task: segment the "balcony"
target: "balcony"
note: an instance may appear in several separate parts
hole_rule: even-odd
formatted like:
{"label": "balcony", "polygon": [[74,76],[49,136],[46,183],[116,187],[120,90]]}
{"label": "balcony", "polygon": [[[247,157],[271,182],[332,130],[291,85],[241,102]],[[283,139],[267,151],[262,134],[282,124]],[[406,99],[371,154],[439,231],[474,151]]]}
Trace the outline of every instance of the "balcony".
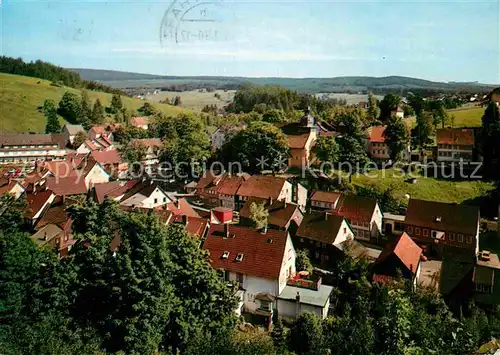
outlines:
{"label": "balcony", "polygon": [[320,276],[312,275],[307,275],[309,274],[303,272],[299,272],[298,274],[292,277],[287,280],[287,285],[306,289],[315,290],[317,291],[320,288],[322,279]]}

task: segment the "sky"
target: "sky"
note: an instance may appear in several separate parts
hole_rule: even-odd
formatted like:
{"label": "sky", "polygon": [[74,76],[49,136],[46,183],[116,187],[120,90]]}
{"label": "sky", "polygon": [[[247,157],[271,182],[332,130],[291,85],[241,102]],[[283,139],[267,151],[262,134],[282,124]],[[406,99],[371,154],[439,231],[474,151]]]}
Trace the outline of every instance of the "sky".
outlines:
{"label": "sky", "polygon": [[104,69],[168,75],[208,75],[270,77],[313,77],[401,75],[439,81],[475,81],[494,84],[500,83],[500,0],[480,1],[361,1],[351,0],[339,1],[191,0],[90,1],[0,0],[0,16],[1,26],[0,47],[2,55],[32,60],[40,59],[66,67]]}

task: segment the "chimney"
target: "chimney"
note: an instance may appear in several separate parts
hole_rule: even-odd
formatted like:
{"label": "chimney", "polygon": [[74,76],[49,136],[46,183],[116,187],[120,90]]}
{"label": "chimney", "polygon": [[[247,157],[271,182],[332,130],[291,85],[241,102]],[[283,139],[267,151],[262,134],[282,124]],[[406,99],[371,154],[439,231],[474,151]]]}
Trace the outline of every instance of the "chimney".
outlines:
{"label": "chimney", "polygon": [[325,221],[328,220],[328,212],[325,212]]}
{"label": "chimney", "polygon": [[267,225],[263,227],[261,231],[261,234],[265,234],[264,235],[267,233],[267,229],[268,229]]}
{"label": "chimney", "polygon": [[296,300],[296,317],[298,318],[300,314],[300,295],[299,291],[297,291]]}
{"label": "chimney", "polygon": [[273,201],[272,197],[269,197],[268,202],[270,207],[270,205],[271,205]]}
{"label": "chimney", "polygon": [[224,234],[225,238],[228,238],[229,236],[229,223],[225,223],[224,226]]}

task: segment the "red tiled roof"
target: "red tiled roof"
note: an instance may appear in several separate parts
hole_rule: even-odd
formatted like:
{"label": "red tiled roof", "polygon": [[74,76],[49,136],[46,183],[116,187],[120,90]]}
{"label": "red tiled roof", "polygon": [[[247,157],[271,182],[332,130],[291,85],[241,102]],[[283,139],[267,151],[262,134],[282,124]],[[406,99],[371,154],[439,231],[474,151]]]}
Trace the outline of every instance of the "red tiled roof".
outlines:
{"label": "red tiled roof", "polygon": [[296,135],[287,135],[288,142],[291,149],[304,149],[309,138],[310,134],[311,133],[304,133],[306,134]]}
{"label": "red tiled roof", "polygon": [[1,187],[0,185],[0,196],[4,195],[8,193],[11,193],[12,189],[19,183],[16,181],[14,181],[8,182],[8,179],[6,184],[5,182]]}
{"label": "red tiled roof", "polygon": [[81,176],[70,176],[64,178],[48,177],[46,182],[48,189],[52,190],[56,195],[60,196],[64,196],[82,194],[87,194],[87,187],[85,184],[85,179]]}
{"label": "red tiled roof", "polygon": [[404,231],[399,238],[394,242],[386,246],[381,253],[375,262],[375,264],[379,264],[383,262],[388,257],[393,254],[398,257],[398,258],[406,267],[410,271],[414,274],[416,273],[422,254],[422,250]]}
{"label": "red tiled roof", "polygon": [[194,209],[188,202],[186,199],[182,198],[174,202],[169,203],[166,205],[166,209],[170,211],[175,215],[186,215],[190,217],[200,217],[199,215]]}
{"label": "red tiled roof", "polygon": [[373,143],[383,143],[385,142],[385,138],[384,133],[387,126],[372,126],[369,132],[369,141]]}
{"label": "red tiled roof", "polygon": [[149,124],[149,120],[148,117],[132,117],[130,120],[130,124],[137,127],[140,126],[148,125]]}
{"label": "red tiled roof", "polygon": [[268,211],[268,224],[284,228],[290,221],[298,208],[297,204],[290,203],[286,203],[282,201],[273,201],[269,207],[269,200],[256,198],[249,198],[242,207],[240,211],[240,217],[245,218],[250,218],[250,207],[253,202],[259,204],[263,203]]}
{"label": "red tiled roof", "polygon": [[[202,238],[206,229],[207,229],[210,224],[208,219],[204,218],[188,216],[185,226],[185,229],[187,233],[198,238]],[[181,215],[175,215],[170,221],[170,223],[184,223],[184,217]]]}
{"label": "red tiled roof", "polygon": [[375,199],[354,195],[342,195],[339,200],[335,209],[331,211],[331,212],[347,218],[348,219],[353,219],[359,221],[370,221],[376,208],[377,202]]}
{"label": "red tiled roof", "polygon": [[92,157],[100,164],[103,165],[114,164],[118,164],[122,162],[122,160],[120,154],[117,150],[110,150],[106,151],[95,151],[91,152]]}
{"label": "red tiled roof", "polygon": [[298,236],[333,245],[344,220],[344,217],[324,212],[310,212],[312,213],[305,214],[301,224],[296,234]]}
{"label": "red tiled roof", "polygon": [[54,193],[50,190],[45,190],[35,193],[36,194],[30,193],[26,194],[27,210],[26,217],[33,218],[41,209]]}
{"label": "red tiled roof", "polygon": [[272,198],[273,200],[278,198],[285,184],[286,180],[285,178],[269,176],[257,175],[253,175],[248,180],[243,182],[237,192],[237,195],[245,197],[255,197],[269,199],[267,198]]}
{"label": "red tiled roof", "polygon": [[311,199],[311,201],[319,202],[334,203],[341,197],[341,193],[337,192],[316,191],[312,194]]}
{"label": "red tiled roof", "polygon": [[237,192],[239,188],[245,179],[245,177],[235,176],[230,176],[226,175],[222,181],[218,184],[217,192],[220,194],[227,195],[235,195]]}
{"label": "red tiled roof", "polygon": [[474,145],[474,133],[472,129],[464,129],[458,128],[454,129],[448,128],[443,129],[437,129],[437,144],[459,145]]}
{"label": "red tiled roof", "polygon": [[160,138],[152,138],[150,139],[132,139],[130,142],[130,146],[135,147],[139,145],[140,145],[147,148],[162,148],[163,144]]}
{"label": "red tiled roof", "polygon": [[121,185],[119,181],[112,181],[114,182],[101,183],[94,186],[95,191],[95,195],[98,203],[101,204],[103,203],[106,197],[106,195],[112,191],[121,187]]}
{"label": "red tiled roof", "polygon": [[457,232],[472,236],[476,236],[479,220],[479,208],[475,206],[463,204],[445,203],[433,201],[429,201],[414,199],[410,199],[406,213],[405,224],[408,225],[437,230]]}
{"label": "red tiled roof", "polygon": [[115,198],[125,194],[126,192],[130,190],[136,185],[141,182],[137,180],[131,180],[129,181],[128,181],[122,186],[117,187],[117,188],[110,191],[105,194],[105,197],[111,197]]}
{"label": "red tiled roof", "polygon": [[[288,234],[286,231],[273,230],[269,229],[265,235],[255,229],[231,225],[229,225],[229,238],[224,238],[224,225],[211,225],[206,241],[204,242],[203,249],[210,251],[210,261],[213,268],[226,270],[256,277],[275,280],[279,278],[284,256]],[[244,255],[242,261],[236,261],[236,256],[241,253]],[[229,252],[229,257],[226,259],[221,258],[224,252]]]}
{"label": "red tiled roof", "polygon": [[30,134],[26,133],[16,134],[12,133],[12,134],[7,133],[0,136],[0,147],[7,146],[37,145],[58,145],[59,149],[65,148],[67,141],[65,134],[58,134],[54,133],[50,134]]}
{"label": "red tiled roof", "polygon": [[83,143],[92,151],[99,150],[99,147],[90,140],[87,140]]}
{"label": "red tiled roof", "polygon": [[37,224],[35,230],[39,230],[46,225],[51,224],[58,225],[61,229],[65,230],[70,220],[69,216],[66,210],[68,206],[69,205],[65,204],[60,205],[51,207],[45,212],[43,216]]}

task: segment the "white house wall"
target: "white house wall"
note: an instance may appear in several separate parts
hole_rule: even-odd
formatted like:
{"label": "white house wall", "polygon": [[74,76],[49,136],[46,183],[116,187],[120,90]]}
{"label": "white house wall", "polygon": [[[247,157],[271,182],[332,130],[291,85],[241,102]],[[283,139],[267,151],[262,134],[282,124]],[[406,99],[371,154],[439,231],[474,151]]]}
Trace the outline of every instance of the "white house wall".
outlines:
{"label": "white house wall", "polygon": [[100,164],[96,163],[88,173],[85,177],[85,184],[88,188],[96,184],[105,183],[109,182],[109,175]]}

